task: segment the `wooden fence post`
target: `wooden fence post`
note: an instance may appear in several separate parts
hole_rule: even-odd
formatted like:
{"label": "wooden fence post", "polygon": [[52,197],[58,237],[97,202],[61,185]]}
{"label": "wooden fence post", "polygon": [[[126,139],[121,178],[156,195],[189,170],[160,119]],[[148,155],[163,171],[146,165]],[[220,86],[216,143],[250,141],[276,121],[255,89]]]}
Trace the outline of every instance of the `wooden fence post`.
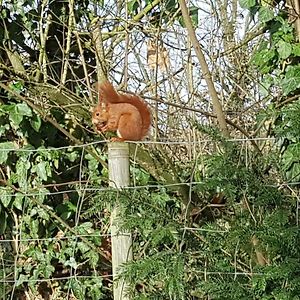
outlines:
{"label": "wooden fence post", "polygon": [[[121,270],[121,265],[126,262],[132,260],[132,240],[131,233],[120,231],[119,226],[120,220],[119,216],[122,209],[122,203],[116,203],[111,215],[111,236],[112,258],[112,266],[114,283],[113,288],[114,300],[126,300],[130,299],[125,295],[128,286],[124,280],[119,280],[116,284],[115,279]],[[127,143],[118,143],[114,142],[108,144],[108,162],[110,186],[114,188],[120,189],[129,185],[130,178],[129,173],[129,148]]]}

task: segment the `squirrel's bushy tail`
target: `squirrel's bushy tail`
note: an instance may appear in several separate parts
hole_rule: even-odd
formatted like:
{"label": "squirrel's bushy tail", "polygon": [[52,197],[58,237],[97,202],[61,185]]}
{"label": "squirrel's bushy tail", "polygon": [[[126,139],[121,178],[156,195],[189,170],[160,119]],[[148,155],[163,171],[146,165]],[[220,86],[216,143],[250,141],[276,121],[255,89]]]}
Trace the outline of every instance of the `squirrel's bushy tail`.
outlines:
{"label": "squirrel's bushy tail", "polygon": [[106,81],[98,85],[99,93],[99,103],[103,102],[104,103],[128,103],[136,107],[138,110],[141,116],[142,122],[142,135],[143,137],[147,134],[151,124],[151,116],[149,108],[146,102],[139,97],[139,96],[132,94],[121,94],[116,91],[110,82]]}

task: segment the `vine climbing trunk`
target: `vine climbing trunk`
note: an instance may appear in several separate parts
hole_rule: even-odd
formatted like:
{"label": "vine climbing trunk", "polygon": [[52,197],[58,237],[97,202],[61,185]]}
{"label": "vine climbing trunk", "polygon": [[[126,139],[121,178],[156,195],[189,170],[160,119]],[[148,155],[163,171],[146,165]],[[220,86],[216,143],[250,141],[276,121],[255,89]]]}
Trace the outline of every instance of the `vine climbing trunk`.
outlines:
{"label": "vine climbing trunk", "polygon": [[193,47],[200,64],[204,79],[205,79],[212,102],[213,108],[217,118],[220,129],[225,136],[228,137],[230,136],[227,125],[224,113],[212,79],[211,73],[203,53],[199,42],[197,39],[195,31],[193,27],[191,19],[185,0],[179,0],[179,2],[183,18]]}

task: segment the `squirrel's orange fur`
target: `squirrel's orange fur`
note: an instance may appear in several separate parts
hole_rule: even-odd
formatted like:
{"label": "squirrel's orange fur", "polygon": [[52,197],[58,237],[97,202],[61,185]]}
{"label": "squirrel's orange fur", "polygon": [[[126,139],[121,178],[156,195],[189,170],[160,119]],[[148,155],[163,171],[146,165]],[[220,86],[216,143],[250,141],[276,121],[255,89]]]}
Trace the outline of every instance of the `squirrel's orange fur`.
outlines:
{"label": "squirrel's orange fur", "polygon": [[107,81],[99,85],[98,84],[99,94],[99,102],[92,112],[92,121],[98,132],[104,132],[109,131],[117,133],[118,137],[113,139],[114,141],[131,140],[137,141],[143,139],[148,132],[151,122],[151,118],[150,111],[146,103],[137,95],[118,93],[110,83]]}

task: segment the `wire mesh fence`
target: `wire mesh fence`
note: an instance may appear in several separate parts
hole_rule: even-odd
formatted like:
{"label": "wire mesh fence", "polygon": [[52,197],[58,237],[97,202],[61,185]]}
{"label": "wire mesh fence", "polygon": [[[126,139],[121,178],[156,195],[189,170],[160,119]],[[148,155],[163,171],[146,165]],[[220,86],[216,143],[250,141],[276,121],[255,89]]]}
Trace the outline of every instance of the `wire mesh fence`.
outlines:
{"label": "wire mesh fence", "polygon": [[[83,172],[78,172],[78,178],[63,182],[40,185],[35,187],[15,188],[7,190],[8,186],[2,185],[0,189],[1,193],[0,198],[2,203],[6,203],[12,199],[19,197],[27,203],[31,201],[35,204],[29,212],[23,206],[22,214],[32,217],[39,213],[37,209],[42,208],[49,212],[48,216],[44,216],[44,220],[54,222],[59,229],[55,236],[48,237],[46,232],[39,232],[36,228],[32,237],[30,233],[31,228],[22,228],[22,216],[15,216],[15,223],[12,227],[12,232],[4,231],[0,238],[0,259],[2,268],[0,268],[3,299],[18,299],[18,287],[23,286],[38,285],[46,283],[53,287],[53,282],[67,282],[71,287],[73,281],[88,280],[108,281],[108,289],[112,282],[112,275],[110,270],[106,268],[103,274],[96,269],[88,274],[83,274],[79,264],[83,265],[91,258],[85,257],[86,261],[76,263],[75,254],[87,241],[90,248],[96,239],[108,241],[111,237],[108,225],[100,226],[101,230],[82,233],[76,229],[81,227],[80,218],[84,211],[82,204],[89,195],[99,195],[116,190],[108,186],[90,184],[87,174],[83,175]],[[47,260],[47,247],[53,247],[58,253],[60,248],[69,245],[71,250],[69,261],[65,262],[63,268],[63,274],[55,274],[54,270],[40,270],[33,275],[38,266],[31,262],[30,256],[38,261],[44,259],[49,268],[54,261]],[[61,196],[64,202],[68,202],[75,192],[78,203],[73,209],[75,219],[67,225],[64,218],[48,204],[44,204],[47,198]],[[135,192],[143,190],[153,190],[168,189],[183,186],[191,190],[207,183],[201,181],[184,182],[137,185],[132,185],[124,188],[133,198]],[[232,276],[232,280],[240,276],[244,277],[265,276],[267,273],[247,270],[243,272],[237,268],[234,272],[205,268],[194,270],[194,274],[201,274],[206,278],[210,276]],[[99,141],[91,143],[56,148],[34,149],[10,149],[0,149],[0,153],[15,153],[26,152],[30,155],[40,152],[61,152],[75,148],[83,153],[87,147],[106,143],[108,141]],[[184,242],[186,232],[190,232],[221,235],[229,233],[230,229],[219,229],[204,227],[191,226],[184,221],[181,227],[174,229]],[[147,141],[138,143],[150,144],[154,145],[159,144],[166,146],[179,145],[200,145],[217,142],[208,139],[196,141]],[[300,182],[279,182],[275,184],[270,183],[269,186],[278,189],[287,188],[293,190]],[[102,256],[109,261],[111,256],[109,246],[95,242]],[[249,139],[230,139],[229,142],[244,144],[243,151],[247,152]],[[297,227],[299,223],[299,200],[298,193],[295,189],[294,195],[297,199],[296,211]],[[254,142],[274,142],[274,138],[255,138]],[[221,208],[226,204],[206,203],[204,207]],[[31,249],[33,245],[41,250],[39,254],[35,250],[30,254],[23,255]],[[22,274],[22,270],[26,269],[25,265],[30,266],[31,270],[27,275]],[[28,290],[24,299],[33,299],[33,295],[28,295]],[[109,211],[101,215],[109,220]],[[7,260],[7,251],[9,251],[11,260]],[[67,297],[73,299],[71,295],[72,287]],[[30,174],[24,173],[25,179]],[[135,165],[135,160],[133,156],[133,165]],[[40,255],[38,259],[35,255]],[[64,246],[60,244],[65,242]]]}

